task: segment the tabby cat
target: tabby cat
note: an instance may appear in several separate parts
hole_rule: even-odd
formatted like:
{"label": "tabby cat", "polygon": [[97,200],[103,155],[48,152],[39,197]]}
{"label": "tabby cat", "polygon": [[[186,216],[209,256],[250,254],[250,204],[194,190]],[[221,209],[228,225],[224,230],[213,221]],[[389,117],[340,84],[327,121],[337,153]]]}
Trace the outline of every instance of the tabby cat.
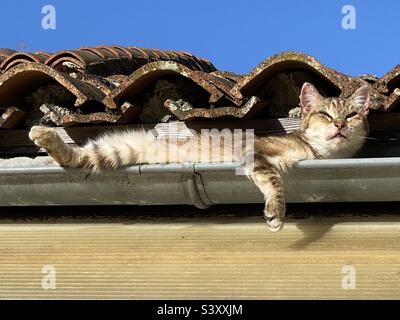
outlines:
{"label": "tabby cat", "polygon": [[[369,130],[367,118],[370,98],[370,90],[368,85],[361,86],[353,95],[346,99],[335,97],[324,98],[312,84],[305,82],[301,89],[300,102],[302,113],[301,126],[300,130],[281,136],[255,137],[253,148],[245,150],[251,150],[254,162],[253,167],[249,169],[248,174],[263,194],[266,202],[264,213],[268,228],[273,232],[281,230],[285,213],[285,205],[284,192],[281,174],[286,172],[300,160],[312,159],[345,158],[353,156],[362,146]],[[30,129],[29,137],[37,145],[44,148],[60,165],[70,167],[89,168],[95,172],[123,167],[136,164],[148,163],[195,162],[199,161],[198,154],[192,152],[187,148],[180,149],[179,142],[167,145],[167,149],[175,149],[176,153],[174,159],[169,159],[162,147],[162,142],[150,131],[131,131],[105,134],[81,147],[77,146],[72,147],[64,143],[54,129],[40,126],[35,126]],[[220,160],[227,161],[242,161],[232,156]]]}

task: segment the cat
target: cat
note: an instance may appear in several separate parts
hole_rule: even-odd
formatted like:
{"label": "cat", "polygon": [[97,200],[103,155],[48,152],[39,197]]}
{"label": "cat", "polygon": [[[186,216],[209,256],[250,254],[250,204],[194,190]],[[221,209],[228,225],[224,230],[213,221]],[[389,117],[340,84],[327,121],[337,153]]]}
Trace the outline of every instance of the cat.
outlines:
{"label": "cat", "polygon": [[[248,169],[248,176],[263,193],[265,200],[264,216],[268,227],[271,231],[276,232],[282,229],[286,209],[285,204],[283,183],[281,175],[286,172],[301,160],[314,159],[343,158],[351,157],[363,146],[365,139],[369,132],[368,119],[370,96],[370,89],[368,85],[363,85],[352,95],[345,99],[337,97],[323,97],[313,85],[307,82],[302,85],[300,96],[300,104],[302,116],[300,130],[280,136],[254,137],[254,145],[250,149],[243,146],[249,156],[248,150],[252,150],[253,168]],[[131,131],[105,134],[81,147],[70,146],[64,143],[53,128],[35,126],[30,129],[29,137],[36,145],[43,147],[58,164],[68,167],[89,168],[94,172],[113,169],[131,165],[147,163],[195,162],[199,161],[198,154],[194,155],[186,148],[181,149],[179,141],[166,146],[164,141],[158,141],[156,136],[152,132],[140,131]],[[166,148],[175,149],[177,156],[173,159],[169,159],[162,147],[162,142]],[[243,161],[233,155],[222,161]],[[202,136],[193,143],[201,147]]]}

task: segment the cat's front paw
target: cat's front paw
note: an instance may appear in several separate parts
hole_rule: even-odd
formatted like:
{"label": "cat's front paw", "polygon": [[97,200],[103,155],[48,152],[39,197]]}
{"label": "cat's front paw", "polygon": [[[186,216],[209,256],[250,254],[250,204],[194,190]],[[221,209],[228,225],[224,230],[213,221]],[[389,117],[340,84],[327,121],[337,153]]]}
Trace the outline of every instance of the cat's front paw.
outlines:
{"label": "cat's front paw", "polygon": [[45,127],[41,126],[33,126],[30,131],[29,133],[29,137],[36,145],[40,147],[47,148],[51,147],[57,140],[59,137],[56,131],[52,128]]}
{"label": "cat's front paw", "polygon": [[266,219],[267,223],[268,229],[273,232],[279,232],[283,227],[283,221],[281,219],[277,218],[268,218]]}
{"label": "cat's front paw", "polygon": [[266,220],[267,226],[271,232],[276,232],[280,231],[283,227],[283,219],[285,215],[285,204],[282,204],[278,202],[273,201],[269,201],[269,202],[266,206],[264,213],[264,217]]}

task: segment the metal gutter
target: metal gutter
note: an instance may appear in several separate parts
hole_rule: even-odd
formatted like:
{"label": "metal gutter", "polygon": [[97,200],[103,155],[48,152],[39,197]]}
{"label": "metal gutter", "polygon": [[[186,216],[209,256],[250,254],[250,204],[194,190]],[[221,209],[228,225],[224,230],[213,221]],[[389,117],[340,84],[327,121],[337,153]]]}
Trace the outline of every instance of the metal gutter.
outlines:
{"label": "metal gutter", "polygon": [[[263,203],[263,196],[253,183],[244,176],[235,175],[235,169],[240,167],[238,163],[219,163],[213,164],[194,163],[190,164],[163,164],[134,166],[126,169],[98,174],[92,174],[88,171],[75,169],[66,169],[53,165],[0,167],[0,206],[64,205],[116,205],[120,204],[155,205],[189,204],[201,208],[206,208],[213,204],[244,203]],[[400,201],[400,156],[391,158],[367,158],[324,160],[309,160],[300,162],[292,172],[284,177],[287,202],[331,202],[354,201]]]}

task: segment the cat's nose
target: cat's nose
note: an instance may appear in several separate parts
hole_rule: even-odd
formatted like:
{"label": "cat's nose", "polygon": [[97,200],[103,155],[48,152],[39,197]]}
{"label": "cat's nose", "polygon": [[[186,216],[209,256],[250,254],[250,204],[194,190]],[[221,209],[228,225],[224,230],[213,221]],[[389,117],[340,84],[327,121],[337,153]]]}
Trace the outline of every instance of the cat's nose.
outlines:
{"label": "cat's nose", "polygon": [[335,128],[336,126],[339,130],[341,129],[345,126],[345,122],[343,121],[334,121],[334,122]]}

